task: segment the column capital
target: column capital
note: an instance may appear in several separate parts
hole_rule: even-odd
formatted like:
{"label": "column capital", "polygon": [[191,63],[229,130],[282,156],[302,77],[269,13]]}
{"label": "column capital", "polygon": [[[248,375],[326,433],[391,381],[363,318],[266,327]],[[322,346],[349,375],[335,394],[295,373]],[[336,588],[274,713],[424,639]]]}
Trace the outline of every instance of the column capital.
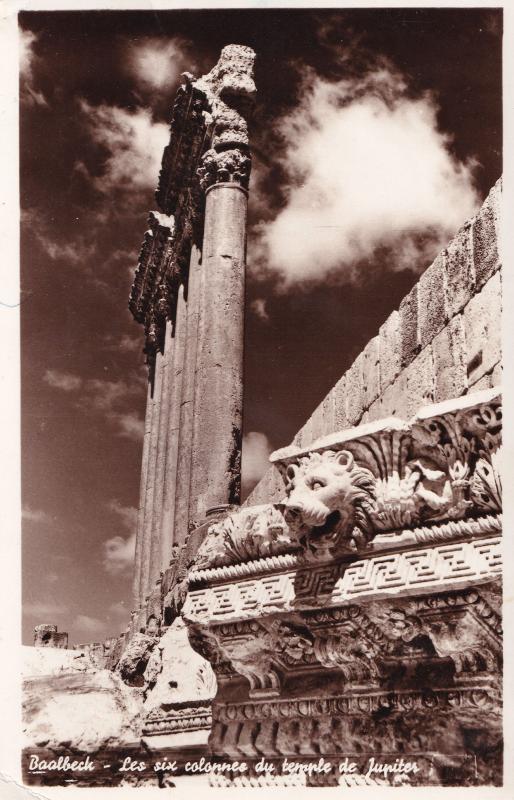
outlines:
{"label": "column capital", "polygon": [[248,191],[251,166],[250,154],[239,149],[234,149],[218,152],[211,148],[203,155],[201,167],[197,170],[201,188],[206,192],[212,187],[220,184],[231,185]]}
{"label": "column capital", "polygon": [[251,165],[247,119],[252,110],[256,92],[253,73],[255,54],[250,47],[230,45],[223,49],[219,61],[210,73],[194,84],[205,91],[210,103],[211,148],[203,154],[197,173],[201,188],[205,191],[211,186],[220,183],[234,183],[248,190]]}

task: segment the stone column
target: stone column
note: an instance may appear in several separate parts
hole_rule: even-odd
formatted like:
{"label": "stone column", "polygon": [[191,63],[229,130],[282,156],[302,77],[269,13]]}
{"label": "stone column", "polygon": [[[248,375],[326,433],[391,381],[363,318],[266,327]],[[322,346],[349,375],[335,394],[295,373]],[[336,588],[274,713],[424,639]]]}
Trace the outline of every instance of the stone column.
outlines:
{"label": "stone column", "polygon": [[174,528],[174,520],[179,439],[180,409],[184,355],[186,336],[186,303],[184,297],[184,288],[181,284],[178,295],[176,317],[173,340],[173,349],[170,361],[170,377],[169,416],[167,426],[167,443],[164,476],[163,501],[160,525],[160,538],[161,542],[160,555],[160,569],[164,570],[169,564],[172,546],[175,541]]}
{"label": "stone column", "polygon": [[150,578],[151,541],[152,535],[153,510],[156,480],[157,455],[159,435],[159,422],[161,406],[161,400],[163,369],[163,354],[158,350],[155,359],[154,379],[153,383],[150,439],[149,444],[148,469],[146,484],[141,557],[141,571],[140,600],[143,604],[152,586]]}
{"label": "stone column", "polygon": [[200,346],[197,359],[190,506],[193,523],[200,524],[207,514],[215,509],[239,502],[240,492],[240,459],[242,416],[243,367],[243,336],[247,192],[237,181],[216,183],[207,188],[202,256],[203,285],[200,315]]}
{"label": "stone column", "polygon": [[151,382],[149,380],[148,384],[145,419],[142,462],[140,485],[140,496],[137,522],[134,573],[133,584],[133,600],[134,608],[138,608],[142,600],[142,576],[141,572],[142,560],[145,507],[149,457],[151,428],[153,407]]}
{"label": "stone column", "polygon": [[172,377],[172,370],[175,341],[173,337],[173,323],[169,318],[166,322],[164,345],[164,351],[162,363],[162,379],[160,403],[160,410],[157,439],[154,496],[153,500],[150,555],[149,585],[152,589],[161,569],[161,523],[163,507],[165,473],[166,463],[166,455],[168,443],[168,428],[171,411]]}
{"label": "stone column", "polygon": [[176,543],[182,543],[187,535],[189,522],[189,497],[190,491],[195,389],[195,378],[198,342],[201,280],[202,276],[201,253],[197,247],[193,246],[190,259],[187,295],[186,346],[184,358],[184,371],[182,377],[182,392],[180,408],[179,442],[175,499],[174,538]]}

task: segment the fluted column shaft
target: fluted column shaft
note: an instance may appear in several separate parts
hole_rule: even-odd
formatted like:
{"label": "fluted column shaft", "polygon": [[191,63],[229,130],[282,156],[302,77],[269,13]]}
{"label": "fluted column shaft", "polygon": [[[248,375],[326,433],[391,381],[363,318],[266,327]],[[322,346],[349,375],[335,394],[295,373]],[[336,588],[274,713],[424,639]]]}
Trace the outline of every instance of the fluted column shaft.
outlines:
{"label": "fluted column shaft", "polygon": [[155,364],[152,400],[152,415],[150,435],[148,467],[146,486],[144,516],[142,538],[141,565],[140,603],[143,603],[151,588],[150,576],[151,542],[154,500],[156,484],[157,451],[158,447],[162,387],[163,383],[163,354],[157,350]]}
{"label": "fluted column shaft", "polygon": [[169,563],[172,545],[175,541],[174,532],[174,520],[176,489],[177,465],[179,441],[180,408],[186,334],[186,303],[184,297],[184,288],[182,284],[178,292],[176,317],[173,340],[172,356],[170,360],[170,369],[169,415],[167,422],[167,441],[165,465],[163,480],[163,500],[160,524],[160,568],[165,569]]}
{"label": "fluted column shaft", "polygon": [[182,543],[187,536],[189,521],[189,500],[191,477],[195,388],[195,378],[198,344],[201,280],[202,276],[201,253],[197,247],[193,246],[190,259],[187,299],[186,345],[184,357],[184,370],[182,378],[182,391],[180,407],[179,440],[176,485],[174,529],[175,543]]}
{"label": "fluted column shaft", "polygon": [[167,319],[166,323],[163,355],[159,421],[158,425],[154,492],[152,512],[152,520],[150,549],[149,588],[153,589],[156,580],[159,576],[161,569],[161,524],[163,508],[165,472],[166,464],[166,455],[168,440],[168,429],[171,405],[173,360],[174,348],[175,341],[172,335],[173,331],[173,322]]}
{"label": "fluted column shaft", "polygon": [[136,532],[135,557],[133,583],[133,605],[135,609],[139,606],[141,599],[141,569],[143,542],[144,516],[145,512],[146,490],[148,470],[151,428],[153,405],[150,380],[148,383],[145,418],[142,461],[138,513]]}
{"label": "fluted column shaft", "polygon": [[202,281],[200,323],[200,343],[196,369],[190,511],[194,523],[200,524],[206,513],[216,508],[239,502],[240,490],[240,456],[242,420],[244,303],[247,193],[236,182],[216,184],[207,189],[202,256]]}

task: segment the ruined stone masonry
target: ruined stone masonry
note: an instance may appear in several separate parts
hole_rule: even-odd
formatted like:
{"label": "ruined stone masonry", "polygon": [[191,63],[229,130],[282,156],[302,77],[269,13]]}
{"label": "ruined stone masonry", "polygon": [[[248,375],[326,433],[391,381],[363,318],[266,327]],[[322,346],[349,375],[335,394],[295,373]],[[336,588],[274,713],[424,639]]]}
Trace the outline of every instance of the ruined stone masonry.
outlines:
{"label": "ruined stone masonry", "polygon": [[248,758],[254,765],[264,755],[278,766],[284,758],[316,761],[321,755],[334,766],[321,785],[344,783],[339,767],[348,757],[362,765],[371,757],[390,762],[401,756],[417,764],[420,772],[403,779],[408,784],[474,785],[501,781],[502,728],[501,711],[501,476],[501,396],[496,388],[422,408],[408,423],[393,417],[328,436],[308,448],[287,447],[271,456],[285,483],[285,493],[280,503],[244,508],[211,527],[188,577],[189,590],[183,612],[194,647],[212,663],[218,683],[209,748],[217,757]]}
{"label": "ruined stone masonry", "polygon": [[[212,762],[245,761],[246,775],[211,775],[210,786],[497,785],[502,782],[501,445],[501,181],[494,186],[482,207],[432,263],[288,446],[272,454],[270,469],[242,506],[239,497],[242,415],[242,365],[246,214],[250,166],[247,120],[254,100],[253,50],[229,44],[212,72],[197,81],[187,74],[176,96],[156,197],[159,210],[151,212],[130,299],[130,310],[144,329],[148,384],[134,578],[134,609],[129,627],[118,639],[68,652],[63,681],[103,691],[107,671],[119,706],[128,709],[115,734],[103,731],[96,757],[113,762],[112,749],[184,760],[203,756]],[[416,770],[366,773],[370,757],[387,764],[415,763]],[[77,681],[70,672],[87,663],[94,666],[94,677]],[[167,776],[151,774],[132,780],[167,786]],[[55,731],[32,739],[60,746]],[[287,772],[284,759],[306,765],[306,771]],[[256,767],[263,757],[273,767],[264,775]],[[321,759],[329,770],[307,771]],[[48,625],[39,636],[60,636]],[[347,762],[356,762],[356,773],[346,771]]]}
{"label": "ruined stone masonry", "polygon": [[149,376],[134,579],[135,631],[148,624],[142,611],[159,586],[160,574],[169,567],[174,545],[183,545],[191,527],[200,525],[207,517],[239,502],[242,411],[242,362],[247,193],[251,165],[246,118],[251,109],[255,93],[253,78],[254,53],[250,48],[231,45],[223,49],[220,60],[209,74],[196,81],[186,73],[172,109],[169,145],[165,148],[156,196],[160,212],[151,212],[129,303],[133,315],[144,327]]}
{"label": "ruined stone masonry", "polygon": [[68,633],[64,632],[58,632],[58,629],[56,625],[48,624],[38,624],[34,630],[34,647],[48,647],[64,649],[68,648]]}

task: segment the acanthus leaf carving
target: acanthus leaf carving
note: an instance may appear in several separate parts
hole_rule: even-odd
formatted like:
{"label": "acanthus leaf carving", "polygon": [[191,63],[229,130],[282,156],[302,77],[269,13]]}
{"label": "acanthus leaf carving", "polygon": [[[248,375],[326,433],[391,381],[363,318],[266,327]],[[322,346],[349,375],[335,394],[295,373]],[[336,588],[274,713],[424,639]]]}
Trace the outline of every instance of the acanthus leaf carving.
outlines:
{"label": "acanthus leaf carving", "polygon": [[333,446],[296,455],[286,452],[273,461],[282,468],[286,485],[286,496],[281,504],[292,532],[303,545],[308,557],[325,558],[365,548],[378,533],[397,532],[417,526],[444,521],[460,520],[473,515],[501,511],[500,448],[501,402],[499,397],[473,405],[469,396],[465,408],[455,408],[442,414],[431,414],[428,407],[424,417],[414,419],[411,424],[386,422],[382,428],[371,430],[366,426],[352,438],[343,438],[342,450]]}
{"label": "acanthus leaf carving", "polygon": [[214,567],[289,552],[294,548],[294,541],[291,537],[287,523],[278,506],[268,504],[240,509],[224,519],[211,525],[205,538],[195,557],[195,569],[206,567]]}

